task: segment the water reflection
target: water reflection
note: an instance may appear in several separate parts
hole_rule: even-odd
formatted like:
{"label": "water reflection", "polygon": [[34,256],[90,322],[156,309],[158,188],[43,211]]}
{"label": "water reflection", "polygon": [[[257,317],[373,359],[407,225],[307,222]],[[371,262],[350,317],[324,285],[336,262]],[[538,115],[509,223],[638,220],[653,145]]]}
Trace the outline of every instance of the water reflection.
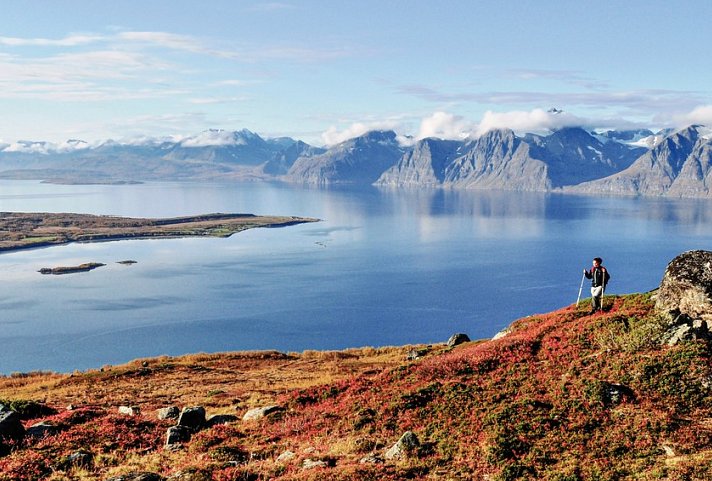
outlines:
{"label": "water reflection", "polygon": [[[240,212],[318,217],[324,221],[281,229],[253,229],[226,239],[188,239],[79,244],[0,255],[0,307],[2,314],[0,374],[16,370],[89,368],[145,356],[234,349],[329,349],[353,346],[445,341],[456,330],[478,338],[492,335],[518,317],[551,310],[575,301],[582,267],[588,267],[592,256],[602,256],[613,273],[610,293],[645,291],[657,286],[668,261],[684,249],[709,248],[712,234],[710,201],[593,197],[511,192],[338,187],[316,188],[275,184],[152,184],[117,186],[59,186],[29,182],[0,181],[0,211],[49,211],[159,217],[211,212]],[[35,271],[41,267],[77,264],[91,260],[108,264],[92,272],[70,276],[42,276]],[[127,268],[114,262],[134,258],[138,263]]]}

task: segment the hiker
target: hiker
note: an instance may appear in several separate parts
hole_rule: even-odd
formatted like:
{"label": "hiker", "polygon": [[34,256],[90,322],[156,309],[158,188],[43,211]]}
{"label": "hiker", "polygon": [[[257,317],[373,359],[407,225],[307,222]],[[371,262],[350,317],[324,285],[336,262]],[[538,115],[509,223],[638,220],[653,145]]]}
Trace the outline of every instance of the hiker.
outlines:
{"label": "hiker", "polygon": [[610,277],[610,276],[606,268],[602,266],[602,259],[599,257],[595,257],[592,262],[592,268],[589,270],[584,269],[583,273],[587,279],[592,279],[591,295],[592,297],[592,309],[589,314],[593,314],[598,310],[602,310],[602,300],[605,289]]}

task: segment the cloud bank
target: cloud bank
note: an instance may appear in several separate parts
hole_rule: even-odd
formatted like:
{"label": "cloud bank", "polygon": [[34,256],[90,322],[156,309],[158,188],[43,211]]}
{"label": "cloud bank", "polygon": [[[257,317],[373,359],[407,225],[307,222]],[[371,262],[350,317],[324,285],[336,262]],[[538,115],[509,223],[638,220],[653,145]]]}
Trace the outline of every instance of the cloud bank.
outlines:
{"label": "cloud bank", "polygon": [[677,126],[682,127],[692,124],[698,124],[712,127],[712,104],[708,105],[702,105],[695,108],[690,112],[679,116],[675,118]]}
{"label": "cloud bank", "polygon": [[518,133],[544,133],[561,128],[575,126],[593,128],[597,125],[592,121],[569,113],[554,109],[548,111],[541,109],[534,109],[530,111],[516,111],[502,112],[486,111],[479,122],[472,121],[458,115],[442,111],[437,111],[426,117],[420,119],[418,129],[415,135],[408,133],[406,127],[400,123],[390,121],[386,122],[355,123],[340,131],[333,125],[320,135],[325,145],[331,146],[362,135],[373,130],[394,130],[400,134],[398,138],[401,143],[407,145],[422,139],[432,137],[447,140],[463,140],[469,138],[477,138],[492,130],[499,129],[510,129]]}

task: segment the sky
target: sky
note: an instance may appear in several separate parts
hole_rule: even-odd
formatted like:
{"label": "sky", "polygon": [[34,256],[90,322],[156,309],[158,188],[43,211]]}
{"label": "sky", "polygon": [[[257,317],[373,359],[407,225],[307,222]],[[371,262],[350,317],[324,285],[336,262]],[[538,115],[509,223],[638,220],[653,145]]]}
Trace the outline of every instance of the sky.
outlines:
{"label": "sky", "polygon": [[712,125],[712,2],[701,0],[675,2],[652,0],[578,2],[563,0],[342,1],[138,0],[97,1],[93,0],[0,0],[0,141],[37,140],[60,142],[69,139],[96,140],[193,135],[207,129],[250,130],[264,137],[289,136],[316,145],[331,145],[373,129],[392,129],[415,138],[476,136],[493,128],[511,128],[518,132],[541,132],[569,125],[600,129],[683,127],[695,123]]}

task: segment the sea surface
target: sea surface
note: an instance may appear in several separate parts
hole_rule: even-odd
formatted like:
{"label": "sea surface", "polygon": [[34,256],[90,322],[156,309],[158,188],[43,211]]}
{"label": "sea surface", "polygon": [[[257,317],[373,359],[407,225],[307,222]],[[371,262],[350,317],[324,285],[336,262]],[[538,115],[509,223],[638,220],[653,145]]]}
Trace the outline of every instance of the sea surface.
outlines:
{"label": "sea surface", "polygon": [[[452,333],[463,332],[474,338],[490,337],[519,317],[550,311],[576,302],[584,268],[598,255],[612,274],[608,294],[644,292],[657,287],[668,262],[678,253],[693,249],[712,249],[712,205],[711,201],[584,197],[529,193],[361,188],[310,188],[268,183],[150,183],[135,185],[55,185],[29,181],[0,181],[0,211],[69,212],[148,217],[167,217],[216,212],[268,214],[318,217],[322,222],[272,229],[254,229],[225,238],[195,238],[160,240],[136,240],[61,246],[0,254],[0,374],[38,370],[69,372],[125,362],[135,358],[188,353],[272,349],[286,351],[445,342]],[[108,265],[90,272],[56,276],[40,275],[39,268],[76,264],[99,261]],[[128,259],[138,261],[131,266],[116,263]]]}

